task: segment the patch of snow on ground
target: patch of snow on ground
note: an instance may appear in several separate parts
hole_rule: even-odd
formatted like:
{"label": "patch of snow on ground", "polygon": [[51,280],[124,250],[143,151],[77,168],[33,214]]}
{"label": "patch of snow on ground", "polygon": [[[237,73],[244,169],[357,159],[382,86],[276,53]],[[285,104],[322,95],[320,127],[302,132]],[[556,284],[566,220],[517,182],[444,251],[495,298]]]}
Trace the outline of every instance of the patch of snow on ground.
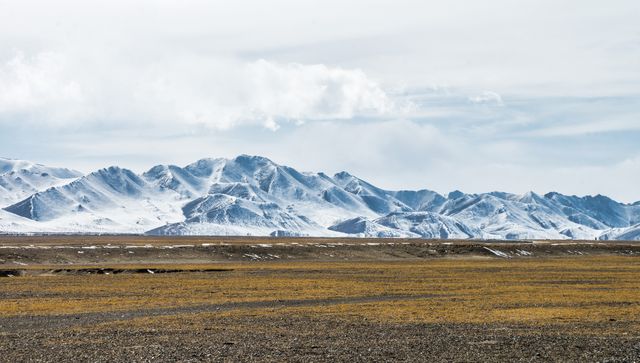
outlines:
{"label": "patch of snow on ground", "polygon": [[485,247],[483,248],[495,255],[499,257],[506,258],[510,258],[510,256],[505,253],[501,251],[492,249],[487,247]]}

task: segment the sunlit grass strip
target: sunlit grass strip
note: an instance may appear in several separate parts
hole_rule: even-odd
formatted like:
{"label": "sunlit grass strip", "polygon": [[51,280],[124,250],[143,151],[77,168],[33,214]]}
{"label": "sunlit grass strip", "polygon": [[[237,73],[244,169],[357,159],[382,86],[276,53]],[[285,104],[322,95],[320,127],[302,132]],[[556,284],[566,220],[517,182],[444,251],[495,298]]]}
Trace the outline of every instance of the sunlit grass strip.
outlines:
{"label": "sunlit grass strip", "polygon": [[[424,299],[285,308],[278,310],[309,314],[356,317],[392,322],[511,322],[528,324],[618,320],[635,321],[640,314],[640,259],[628,257],[574,258],[512,261],[467,259],[396,262],[349,262],[327,263],[310,262],[253,264],[224,264],[233,271],[206,273],[190,272],[160,275],[88,275],[32,276],[3,279],[0,285],[0,316],[66,314],[133,310],[239,302],[300,300],[399,295],[442,295],[447,296]],[[185,270],[204,269],[219,265],[196,264],[178,266]],[[245,314],[249,309],[238,309],[230,314]],[[162,268],[176,268],[176,265],[164,264]],[[142,265],[127,265],[134,270]]]}

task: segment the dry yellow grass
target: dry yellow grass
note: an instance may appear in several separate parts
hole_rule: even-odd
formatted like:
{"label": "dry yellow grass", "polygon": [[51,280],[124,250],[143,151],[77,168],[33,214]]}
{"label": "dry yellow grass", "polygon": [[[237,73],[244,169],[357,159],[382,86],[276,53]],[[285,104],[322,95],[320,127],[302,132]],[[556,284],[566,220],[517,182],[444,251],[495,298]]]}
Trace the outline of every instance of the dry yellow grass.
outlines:
{"label": "dry yellow grass", "polygon": [[[592,257],[517,260],[477,259],[446,259],[405,262],[355,262],[333,263],[311,262],[250,264],[224,264],[224,268],[235,269],[227,272],[158,274],[31,276],[2,279],[0,286],[0,316],[63,314],[144,309],[148,308],[256,301],[303,300],[373,296],[415,296],[415,299],[389,300],[275,308],[251,309],[244,308],[217,313],[199,314],[191,317],[196,322],[202,317],[228,316],[254,314],[258,315],[296,314],[351,319],[368,319],[394,323],[419,322],[491,323],[500,322],[531,324],[595,323],[613,320],[637,327],[640,315],[640,258],[604,256]],[[139,323],[183,321],[185,317],[139,318]],[[169,268],[194,269],[221,267],[210,265],[163,266]]]}

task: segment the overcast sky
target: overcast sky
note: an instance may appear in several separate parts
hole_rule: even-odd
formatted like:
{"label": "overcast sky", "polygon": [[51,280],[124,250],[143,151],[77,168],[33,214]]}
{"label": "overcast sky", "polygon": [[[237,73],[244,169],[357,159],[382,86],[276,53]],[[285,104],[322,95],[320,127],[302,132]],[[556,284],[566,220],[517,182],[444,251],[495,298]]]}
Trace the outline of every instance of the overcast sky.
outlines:
{"label": "overcast sky", "polygon": [[0,155],[88,171],[114,164],[142,171],[160,162],[184,165],[204,157],[231,157],[242,153],[262,155],[304,171],[349,171],[385,189],[427,188],[443,193],[458,189],[468,192],[505,191],[517,193],[558,191],[569,194],[605,194],[628,203],[640,198],[640,0],[592,1],[588,0],[382,1],[161,1],[58,1],[0,0]]}

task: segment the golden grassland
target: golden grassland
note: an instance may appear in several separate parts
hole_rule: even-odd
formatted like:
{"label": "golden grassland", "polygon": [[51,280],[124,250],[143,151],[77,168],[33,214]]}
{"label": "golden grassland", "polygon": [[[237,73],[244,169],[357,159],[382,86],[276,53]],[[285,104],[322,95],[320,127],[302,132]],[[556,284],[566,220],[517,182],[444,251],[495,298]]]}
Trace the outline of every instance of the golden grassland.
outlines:
{"label": "golden grassland", "polygon": [[[339,319],[365,319],[390,323],[510,323],[530,325],[623,322],[640,332],[640,259],[632,257],[601,256],[591,257],[504,260],[500,259],[443,259],[391,262],[338,262],[244,263],[217,265],[154,265],[185,270],[195,270],[219,267],[233,270],[218,272],[187,272],[163,274],[75,275],[31,276],[0,279],[0,317],[118,311],[257,301],[283,301],[282,308],[241,308],[212,313],[184,314],[165,317],[139,318],[125,324],[183,324],[187,318],[195,324],[205,318],[243,316],[275,316],[280,315],[327,316]],[[320,303],[301,306],[286,306],[286,300],[335,299],[347,299],[335,304]],[[402,296],[402,298],[363,302],[348,299],[375,296]],[[141,268],[135,265],[123,266],[117,268]]]}

